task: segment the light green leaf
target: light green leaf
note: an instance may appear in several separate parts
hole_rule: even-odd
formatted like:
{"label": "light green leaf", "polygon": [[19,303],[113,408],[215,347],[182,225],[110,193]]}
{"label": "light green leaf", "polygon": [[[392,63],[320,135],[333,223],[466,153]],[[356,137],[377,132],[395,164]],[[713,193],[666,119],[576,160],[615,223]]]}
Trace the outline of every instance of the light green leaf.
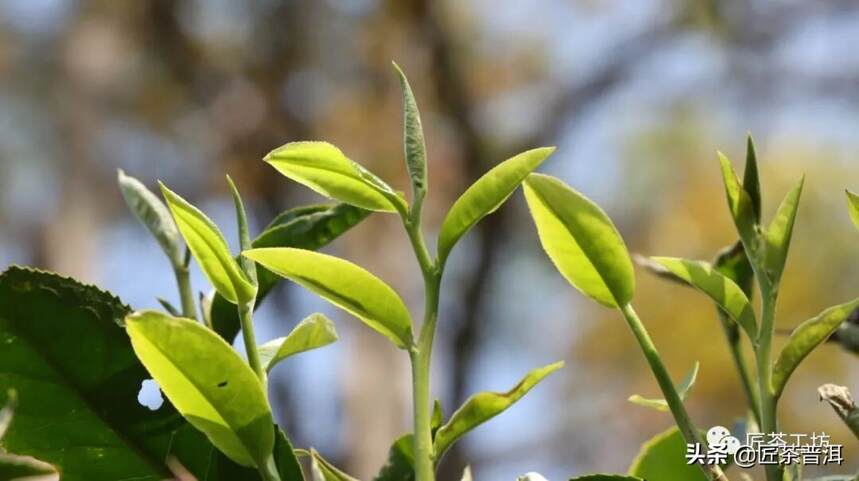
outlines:
{"label": "light green leaf", "polygon": [[412,343],[411,318],[407,308],[398,294],[389,286],[381,280],[361,267],[336,257],[307,250],[291,248],[263,248],[246,251],[242,254],[255,261],[273,272],[297,283],[364,321],[368,326],[392,340],[399,347],[406,350]]}
{"label": "light green leaf", "polygon": [[126,317],[126,327],[136,354],[170,401],[187,420],[206,435],[216,447],[234,461],[244,466],[263,467],[272,455],[275,442],[272,415],[262,385],[248,366],[228,344],[215,333],[198,323],[188,319],[174,318],[155,311],[140,311]]}
{"label": "light green leaf", "polygon": [[225,299],[234,304],[249,302],[255,298],[256,288],[242,271],[230,252],[228,245],[220,230],[205,214],[161,183],[161,189],[181,233],[204,274],[216,289]]}
{"label": "light green leaf", "polygon": [[730,279],[714,269],[711,265],[705,262],[666,257],[654,257],[653,260],[710,297],[727,315],[741,326],[753,343],[757,343],[757,325],[753,308],[746,295],[740,287]]}
{"label": "light green leaf", "polygon": [[772,388],[776,397],[780,396],[790,376],[802,361],[806,357],[819,345],[824,342],[859,305],[859,298],[846,303],[826,309],[819,315],[800,324],[794,331],[780,353],[774,366],[772,380]]}
{"label": "light green leaf", "polygon": [[[226,179],[229,185],[233,199],[236,213],[238,228],[238,236],[240,244],[240,250],[243,251],[252,248],[246,213],[241,196],[236,186],[231,177],[227,174]],[[242,270],[246,277],[256,289],[258,284],[255,263],[243,257],[239,256],[238,262]]]}
{"label": "light green leaf", "polygon": [[[662,412],[669,412],[669,407],[667,402],[663,399],[655,399],[645,398],[636,394],[629,397],[628,401],[634,404],[655,409]],[[681,400],[685,400],[689,392],[694,385],[696,381],[699,369],[699,363],[696,361],[693,367],[681,383],[677,388],[678,394]]]}
{"label": "light green leaf", "polygon": [[686,442],[681,433],[675,426],[666,431],[652,438],[643,444],[639,453],[633,461],[628,474],[647,480],[696,481],[709,481],[698,465],[685,463]]}
{"label": "light green leaf", "polygon": [[479,393],[469,398],[436,433],[434,441],[434,451],[437,459],[440,459],[450,446],[467,433],[510,407],[547,376],[564,366],[564,362],[559,362],[531,371],[509,391],[504,393],[488,392]]}
{"label": "light green leaf", "polygon": [[359,481],[356,479],[346,474],[322,458],[316,450],[310,449],[312,478],[313,481]]}
{"label": "light green leaf", "polygon": [[[30,457],[20,456],[0,452],[0,480],[5,481],[20,481],[34,479],[46,479],[40,476],[56,475],[56,471],[54,467],[48,464]],[[55,478],[46,478],[49,479],[57,479]]]}
{"label": "light green leaf", "polygon": [[720,152],[718,154],[730,213],[747,253],[753,258],[758,248],[758,236],[756,228],[755,206],[749,194],[742,186],[728,158]]}
{"label": "light green leaf", "polygon": [[804,176],[791,191],[786,195],[764,235],[765,240],[764,253],[764,264],[767,275],[774,284],[778,283],[783,272],[790,244],[798,206],[804,182]]}
{"label": "light green leaf", "polygon": [[325,142],[292,142],[270,152],[264,159],[281,173],[287,177],[308,187],[322,195],[373,211],[393,212],[397,210],[390,198],[397,195],[386,183],[344,155],[337,147]]}
{"label": "light green leaf", "polygon": [[747,135],[747,150],[745,168],[743,179],[743,189],[747,192],[752,205],[752,209],[757,223],[760,223],[762,210],[762,199],[758,165],[755,147],[751,134]]}
{"label": "light green leaf", "polygon": [[532,173],[524,183],[526,199],[536,226],[543,248],[562,275],[576,288],[601,304],[610,307],[622,307],[630,301],[636,288],[632,263],[622,238],[609,218],[600,207],[581,194],[554,177]]}
{"label": "light green leaf", "polygon": [[303,320],[291,331],[288,336],[272,340],[260,346],[258,350],[261,363],[268,372],[279,362],[293,355],[310,350],[319,348],[335,342],[338,338],[333,322],[321,313],[314,313]]}
{"label": "light green leaf", "polygon": [[404,126],[404,150],[407,168],[410,176],[413,192],[413,209],[419,209],[426,194],[428,187],[427,162],[425,141],[419,112],[415,98],[406,76],[397,64],[393,63],[394,68],[398,74],[401,85],[403,98]]}
{"label": "light green leaf", "polygon": [[129,208],[136,217],[149,231],[157,241],[174,268],[183,266],[183,246],[179,232],[167,208],[159,198],[142,184],[139,180],[127,175],[120,169],[118,173],[118,183],[123,197]]}
{"label": "light green leaf", "polygon": [[848,201],[848,205],[849,213],[850,217],[857,229],[859,229],[859,196],[847,189],[846,193]]}
{"label": "light green leaf", "polygon": [[530,173],[534,171],[556,149],[552,147],[543,147],[521,153],[505,161],[491,169],[467,189],[453,205],[445,217],[440,230],[438,242],[438,252],[440,264],[443,265],[454,246],[464,234],[483,218],[498,209]]}
{"label": "light green leaf", "polygon": [[571,478],[570,481],[646,481],[641,478],[632,476],[619,475],[615,474],[590,474],[579,477]]}

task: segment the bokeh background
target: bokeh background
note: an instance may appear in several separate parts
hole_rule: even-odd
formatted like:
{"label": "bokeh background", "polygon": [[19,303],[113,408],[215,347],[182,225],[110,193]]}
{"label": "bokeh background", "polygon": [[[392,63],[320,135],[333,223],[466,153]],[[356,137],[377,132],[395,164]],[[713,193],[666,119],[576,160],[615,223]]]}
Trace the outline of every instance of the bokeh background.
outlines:
{"label": "bokeh background", "polygon": [[[857,296],[859,237],[847,218],[843,189],[859,187],[859,6],[853,1],[578,0],[492,1],[368,0],[206,1],[2,0],[0,4],[0,266],[18,262],[52,269],[109,288],[135,307],[156,307],[155,297],[177,298],[168,262],[126,209],[114,182],[118,167],[152,185],[159,178],[207,211],[234,240],[233,214],[223,174],[235,177],[258,229],[280,210],[321,199],[277,174],[259,159],[271,149],[292,140],[324,138],[404,191],[409,186],[402,162],[400,89],[390,64],[394,59],[407,71],[420,103],[429,147],[431,193],[426,205],[426,232],[433,237],[448,206],[482,172],[520,150],[540,145],[559,146],[544,167],[604,205],[634,252],[707,258],[735,239],[723,197],[715,151],[720,148],[741,167],[747,130],[756,136],[764,181],[765,215],[770,215],[789,186],[804,172],[807,182],[779,308],[779,328],[788,329],[828,306]],[[629,394],[657,395],[657,388],[631,335],[617,314],[586,301],[562,280],[542,253],[520,193],[478,227],[456,249],[444,290],[432,388],[449,413],[477,390],[506,390],[529,369],[563,358],[569,364],[506,413],[470,434],[445,462],[441,479],[452,480],[469,461],[477,479],[503,480],[534,469],[557,481],[579,472],[625,470],[641,442],[672,424],[669,416],[627,404]],[[306,315],[318,309],[336,318],[342,341],[279,367],[272,386],[278,416],[298,446],[313,446],[354,476],[368,480],[383,462],[391,439],[409,429],[408,360],[380,336],[286,282],[259,315],[261,341],[283,334]],[[743,399],[711,303],[690,290],[656,280],[639,270],[636,306],[677,379],[700,359],[699,381],[688,403],[701,427],[730,424],[743,413]],[[826,431],[845,446],[846,472],[859,466],[856,442],[815,394],[817,385],[830,381],[859,389],[857,358],[830,344],[815,352],[790,383],[780,410],[786,432]],[[421,282],[407,242],[394,216],[374,215],[327,250],[364,265],[396,287],[418,313],[421,308]],[[195,271],[194,288],[208,291],[204,278]]]}

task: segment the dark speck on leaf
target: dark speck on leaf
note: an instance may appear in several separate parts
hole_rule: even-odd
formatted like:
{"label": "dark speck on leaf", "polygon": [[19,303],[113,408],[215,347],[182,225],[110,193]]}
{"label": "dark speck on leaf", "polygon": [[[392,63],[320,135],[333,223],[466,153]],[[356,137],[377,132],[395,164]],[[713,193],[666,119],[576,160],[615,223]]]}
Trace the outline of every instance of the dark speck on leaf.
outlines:
{"label": "dark speck on leaf", "polygon": [[226,380],[221,382],[217,385],[220,388],[226,387],[228,383]]}

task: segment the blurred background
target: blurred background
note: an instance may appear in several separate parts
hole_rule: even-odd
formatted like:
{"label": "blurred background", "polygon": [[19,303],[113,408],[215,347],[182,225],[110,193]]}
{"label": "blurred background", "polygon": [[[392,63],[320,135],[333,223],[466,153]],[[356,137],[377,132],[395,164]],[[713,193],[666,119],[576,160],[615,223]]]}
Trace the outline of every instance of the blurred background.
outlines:
{"label": "blurred background", "polygon": [[[321,199],[277,174],[259,159],[288,140],[328,139],[401,190],[409,189],[402,158],[400,87],[389,62],[396,60],[408,74],[420,105],[429,148],[430,184],[425,230],[433,238],[448,206],[480,173],[522,149],[551,144],[559,148],[542,169],[563,179],[606,207],[633,252],[709,259],[736,236],[727,214],[715,152],[722,149],[741,169],[747,130],[755,134],[764,182],[765,216],[770,216],[789,186],[805,172],[807,181],[779,307],[779,328],[789,329],[828,306],[857,296],[859,237],[847,217],[843,189],[859,187],[859,6],[853,1],[550,0],[400,1],[368,0],[207,1],[1,0],[0,5],[0,266],[18,262],[50,269],[107,287],[135,307],[157,307],[156,296],[177,299],[172,274],[159,249],[126,209],[115,184],[117,167],[153,186],[159,178],[211,215],[235,243],[234,217],[223,174],[234,176],[260,229],[277,211]],[[625,471],[641,442],[671,425],[671,417],[626,403],[628,395],[659,393],[638,348],[619,315],[585,300],[562,280],[542,253],[519,192],[462,241],[448,265],[432,387],[448,415],[473,391],[509,389],[529,369],[564,358],[568,365],[507,412],[472,433],[444,462],[442,480],[456,479],[467,461],[478,480],[503,480],[535,469],[555,481],[586,471]],[[409,429],[408,359],[381,337],[295,286],[284,283],[259,316],[261,341],[280,336],[310,312],[324,311],[337,321],[341,342],[278,367],[272,387],[278,417],[299,447],[313,446],[352,475],[369,480],[384,461],[391,440]],[[657,280],[639,269],[636,305],[675,377],[679,378],[699,359],[702,371],[688,405],[699,426],[729,425],[744,412],[743,398],[711,303],[693,291]],[[785,432],[826,431],[845,446],[846,467],[827,471],[854,472],[859,464],[859,448],[828,406],[817,401],[816,386],[831,381],[859,390],[859,359],[828,344],[813,354],[789,384],[781,409]],[[417,313],[421,308],[422,282],[396,217],[376,214],[336,241],[327,251],[360,263],[396,287]],[[197,271],[194,289],[210,289]]]}

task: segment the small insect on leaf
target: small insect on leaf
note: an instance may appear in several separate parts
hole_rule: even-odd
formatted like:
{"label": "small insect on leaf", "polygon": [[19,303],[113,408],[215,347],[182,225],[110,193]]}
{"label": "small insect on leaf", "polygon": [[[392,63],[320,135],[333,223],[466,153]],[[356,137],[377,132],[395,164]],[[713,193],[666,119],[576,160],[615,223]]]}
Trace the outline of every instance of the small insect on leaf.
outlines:
{"label": "small insect on leaf", "polygon": [[757,343],[757,323],[752,305],[742,289],[730,279],[714,269],[711,265],[705,262],[666,257],[655,257],[651,259],[711,298],[724,313],[743,328],[752,343]]}
{"label": "small insect on leaf", "polygon": [[338,337],[333,322],[321,313],[315,313],[303,320],[292,330],[288,336],[272,340],[259,347],[259,354],[262,365],[269,371],[277,364],[287,358],[296,354],[328,345],[336,341]]}
{"label": "small insect on leaf", "polygon": [[851,314],[859,305],[859,298],[849,302],[826,309],[817,316],[804,322],[797,327],[780,353],[773,368],[772,385],[773,391],[777,399],[781,395],[790,376],[799,365],[813,350],[827,339]]}
{"label": "small insect on leaf", "polygon": [[393,212],[397,210],[391,199],[397,195],[386,183],[344,155],[337,147],[325,142],[293,142],[278,148],[269,153],[264,160],[285,176],[306,186],[324,196],[331,198],[373,211]]}
{"label": "small insect on leaf", "polygon": [[404,73],[397,64],[393,63],[394,68],[398,74],[402,89],[404,121],[404,150],[407,168],[410,176],[413,192],[413,209],[421,205],[428,189],[428,183],[426,149],[422,124],[416,101],[410,85]]}
{"label": "small insect on leaf", "polygon": [[398,294],[382,280],[357,265],[336,257],[307,250],[291,248],[263,248],[245,251],[243,255],[255,261],[264,267],[279,275],[295,282],[360,319],[371,328],[384,335],[402,349],[410,347],[412,343],[411,319],[408,309]]}
{"label": "small insect on leaf", "polygon": [[227,243],[218,227],[202,212],[162,184],[161,189],[181,233],[204,274],[216,289],[225,299],[234,304],[248,302],[254,299],[257,289],[247,277],[231,254]]}
{"label": "small insect on leaf", "polygon": [[237,353],[218,335],[195,321],[171,317],[157,311],[140,311],[126,317],[126,329],[136,354],[166,396],[187,421],[204,433],[219,450],[236,463],[250,467],[263,467],[271,455],[274,445],[273,419],[263,387],[254,373]]}
{"label": "small insect on leaf", "polygon": [[849,190],[846,191],[848,203],[849,214],[852,221],[858,230],[859,228],[859,195]]}
{"label": "small insect on leaf", "polygon": [[[662,412],[669,412],[669,404],[663,399],[657,399],[645,398],[637,394],[629,397],[628,401],[632,403],[640,406],[652,408]],[[681,383],[677,388],[678,393],[681,400],[685,400],[696,381],[699,369],[699,363],[696,361],[693,367]]]}
{"label": "small insect on leaf", "polygon": [[135,178],[127,175],[120,169],[118,173],[118,183],[123,197],[129,208],[135,216],[149,231],[158,242],[161,248],[167,256],[175,269],[183,265],[183,247],[181,237],[168,209],[160,199]]}
{"label": "small insect on leaf", "polygon": [[564,366],[564,362],[558,362],[553,364],[531,371],[514,387],[509,391],[504,393],[488,392],[479,393],[469,398],[437,432],[434,441],[434,451],[438,460],[447,451],[450,446],[467,433],[483,423],[503,412],[519,400],[543,379]]}
{"label": "small insect on leaf", "polygon": [[535,223],[542,246],[560,273],[576,288],[602,305],[615,308],[623,307],[632,299],[635,288],[635,280],[631,258],[621,237],[614,225],[604,211],[592,201],[554,177],[540,174],[531,174],[524,183],[526,200]]}
{"label": "small insect on leaf", "polygon": [[440,229],[438,244],[438,253],[440,264],[443,265],[456,243],[479,221],[499,208],[529,174],[539,167],[554,151],[555,147],[543,147],[521,153],[505,161],[491,169],[467,189],[456,201],[447,214]]}

